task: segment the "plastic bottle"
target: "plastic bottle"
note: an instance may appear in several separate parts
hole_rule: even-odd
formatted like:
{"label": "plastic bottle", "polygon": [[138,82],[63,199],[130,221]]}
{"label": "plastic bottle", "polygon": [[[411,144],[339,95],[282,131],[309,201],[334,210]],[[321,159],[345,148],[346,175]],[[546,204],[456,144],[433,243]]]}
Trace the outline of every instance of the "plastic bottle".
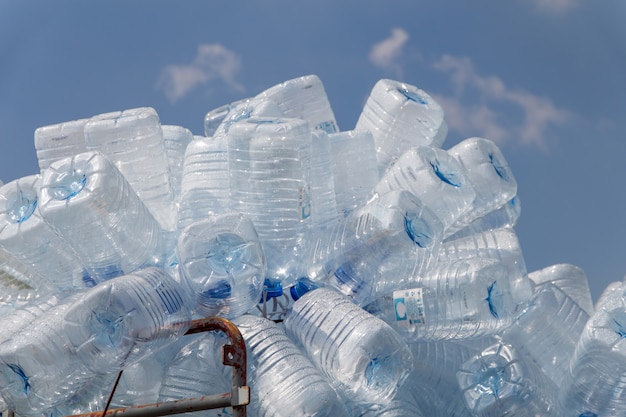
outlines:
{"label": "plastic bottle", "polygon": [[594,310],[593,300],[590,291],[589,282],[588,278],[583,269],[575,265],[563,263],[554,265],[530,272],[528,275],[529,279],[537,286],[546,283],[551,283],[556,286],[575,302],[581,308],[590,316],[593,314]]}
{"label": "plastic bottle", "polygon": [[453,240],[445,239],[440,248],[438,259],[442,262],[450,262],[462,259],[469,259],[474,257],[495,259],[500,261],[508,267],[513,299],[521,306],[525,305],[532,295],[534,284],[528,277],[527,269],[518,236],[515,230],[511,228],[500,228],[485,231]]}
{"label": "plastic bottle", "polygon": [[231,212],[209,217],[191,224],[182,231],[178,240],[177,251],[180,273],[190,285],[194,296],[198,314],[205,316],[219,316],[231,319],[243,314],[254,307],[261,297],[266,270],[266,261],[262,245],[250,218],[240,213]]}
{"label": "plastic bottle", "polygon": [[30,267],[26,265],[0,247],[0,285],[13,288],[28,288],[32,289],[44,287],[48,287],[46,280]]}
{"label": "plastic bottle", "polygon": [[203,219],[210,215],[222,213],[228,211],[229,201],[229,172],[227,148],[227,141],[225,136],[216,136],[209,138],[196,139],[188,145],[185,153],[177,219],[177,227],[180,231],[193,222]]}
{"label": "plastic bottle", "polygon": [[[162,387],[166,377],[166,373],[175,357],[179,354],[181,350],[188,341],[186,336],[157,351],[153,352],[132,364],[124,367],[122,374],[117,386],[111,402],[111,408],[118,408],[156,403],[163,400],[159,398]],[[208,394],[211,392],[205,391],[202,395]],[[182,397],[176,399],[182,399]]]}
{"label": "plastic bottle", "polygon": [[568,375],[562,389],[562,403],[571,415],[590,416],[623,416],[626,412],[626,391],[622,388],[626,380],[626,285],[622,282],[609,286],[598,300],[594,314],[587,321],[570,362]]}
{"label": "plastic bottle", "polygon": [[311,160],[311,175],[310,177],[312,230],[328,229],[338,222],[339,217],[337,206],[332,165],[332,157],[330,139],[328,134],[321,130],[312,131]]}
{"label": "plastic bottle", "polygon": [[463,364],[457,375],[459,387],[461,388],[467,406],[474,416],[480,417],[523,416],[545,416],[558,417],[563,415],[558,399],[558,390],[532,361],[526,360],[513,346],[503,343],[497,343],[486,349]]}
{"label": "plastic bottle", "polygon": [[88,150],[101,152],[109,158],[122,173],[131,186],[161,225],[164,230],[173,230],[175,226],[175,216],[171,216],[175,209],[171,181],[168,166],[168,159],[162,130],[157,112],[149,106],[102,114],[91,117],[84,127],[84,132]]}
{"label": "plastic bottle", "polygon": [[174,342],[185,333],[190,324],[193,306],[191,297],[184,286],[175,281],[166,271],[160,268],[150,267],[119,277],[105,281],[85,291],[82,297],[70,306],[64,316],[64,328],[72,348],[80,362],[96,373],[106,373],[115,372]]}
{"label": "plastic bottle", "polygon": [[344,217],[366,203],[371,191],[380,179],[376,166],[376,151],[373,137],[369,131],[361,130],[354,130],[334,133],[329,135],[331,151],[331,168],[334,184],[336,205],[340,217]]}
{"label": "plastic bottle", "polygon": [[79,292],[51,307],[24,326],[0,343],[0,394],[7,404],[9,409],[22,416],[35,416],[69,398],[82,386],[95,375],[77,360],[69,346],[63,327],[63,320],[65,312],[80,293]]}
{"label": "plastic bottle", "polygon": [[348,416],[347,412],[329,383],[313,364],[274,322],[260,317],[245,315],[232,320],[243,336],[246,346],[248,358],[248,382],[251,398],[248,407],[250,414],[260,417],[301,416]]}
{"label": "plastic bottle", "polygon": [[146,266],[163,264],[164,241],[163,232],[160,226],[120,172],[105,156],[96,152],[87,152],[54,162],[43,176],[39,194],[39,211],[41,216],[74,251],[78,256],[94,283],[127,273]]}
{"label": "plastic bottle", "polygon": [[268,101],[276,105],[282,112],[284,117],[303,119],[307,121],[312,130],[322,130],[328,133],[338,132],[339,130],[334,114],[324,88],[322,81],[315,75],[307,75],[300,77],[288,80],[267,89],[258,94],[255,99],[263,101]]}
{"label": "plastic bottle", "polygon": [[492,211],[472,221],[454,233],[446,237],[446,240],[454,240],[474,234],[481,233],[490,230],[502,228],[515,228],[521,214],[521,199],[517,196],[499,208]]}
{"label": "plastic bottle", "polygon": [[232,110],[238,105],[243,103],[249,100],[251,98],[247,97],[227,104],[222,105],[207,112],[204,118],[204,133],[206,137],[212,137],[215,133],[220,125],[228,114]]}
{"label": "plastic bottle", "polygon": [[394,328],[406,341],[464,339],[481,337],[498,333],[508,326],[518,306],[514,301],[511,292],[508,270],[501,262],[491,259],[471,258],[447,263],[441,263],[423,274],[414,276],[410,282],[399,288],[389,295],[379,298],[377,310],[367,307]]}
{"label": "plastic bottle", "polygon": [[87,147],[84,134],[84,127],[89,118],[77,119],[79,120],[68,121],[56,124],[44,126],[37,128],[34,133],[34,143],[39,167],[41,171],[49,167],[54,161],[87,151]]}
{"label": "plastic bottle", "polygon": [[280,280],[266,279],[264,284],[263,291],[260,302],[256,305],[256,310],[252,310],[247,313],[251,314],[258,315],[276,322],[282,322],[292,307],[294,302],[301,298],[305,293],[325,285],[320,282],[316,282],[311,280],[306,277],[300,277],[291,287],[283,288]]}
{"label": "plastic bottle", "polygon": [[432,254],[437,253],[442,234],[442,227],[437,217],[408,191],[399,190],[390,192],[373,201],[347,217],[330,230],[321,232],[309,245],[309,251],[305,259],[305,271],[304,275],[315,281],[322,281],[335,287],[362,306],[366,305],[380,295],[384,294],[403,284],[407,279],[428,269],[433,262]]}
{"label": "plastic bottle", "polygon": [[381,79],[373,87],[358,119],[355,128],[361,130],[369,130],[373,134],[377,151],[378,169],[381,176],[394,161],[410,148],[421,145],[436,147],[440,147],[444,141],[447,134],[447,125],[444,119],[444,112],[438,103],[424,91],[414,86],[389,79]]}
{"label": "plastic bottle", "polygon": [[[213,137],[227,135],[232,125],[239,122],[243,121],[252,117],[285,117],[283,111],[272,100],[262,96],[258,96],[241,100],[216,110],[218,112],[223,110],[227,112],[216,127],[211,136]],[[216,123],[218,119],[214,119],[211,123]],[[210,112],[207,117],[212,114]],[[218,117],[222,117],[220,113]]]}
{"label": "plastic bottle", "polygon": [[336,388],[354,402],[363,406],[380,406],[389,404],[412,369],[413,358],[410,350],[400,337],[390,326],[353,303],[349,298],[334,290],[327,287],[321,287],[308,292],[295,302],[284,322],[288,335],[299,343]]}
{"label": "plastic bottle", "polygon": [[411,192],[419,198],[440,217],[445,229],[450,228],[462,214],[470,208],[475,196],[475,192],[466,172],[455,159],[442,149],[425,146],[418,146],[406,150],[384,174],[373,189],[372,196],[374,198],[393,190],[403,189]]}
{"label": "plastic bottle", "polygon": [[183,172],[183,165],[186,148],[193,139],[193,135],[191,131],[181,126],[173,125],[161,125],[162,129],[166,156],[167,157],[170,182],[174,202],[177,202],[180,194],[181,184]]}
{"label": "plastic bottle", "polygon": [[30,175],[10,182],[0,187],[0,245],[6,251],[40,275],[46,282],[38,283],[37,288],[70,289],[74,287],[80,288],[90,283],[87,272],[82,268],[81,263],[74,251],[69,247],[41,217],[37,208],[40,179],[40,175]]}
{"label": "plastic bottle", "polygon": [[448,150],[448,153],[458,160],[465,170],[470,181],[476,193],[475,198],[470,209],[463,213],[454,226],[449,229],[448,234],[451,234],[478,218],[501,207],[517,195],[517,183],[507,162],[497,145],[492,141],[482,138],[470,138],[462,141]]}
{"label": "plastic bottle", "polygon": [[502,339],[512,345],[536,363],[539,369],[559,387],[563,385],[569,366],[569,360],[572,356],[579,338],[589,316],[573,299],[555,285],[551,283],[545,283],[537,287],[535,293],[526,307],[502,333]]}
{"label": "plastic bottle", "polygon": [[252,220],[263,246],[267,261],[267,277],[281,280],[284,286],[288,286],[298,278],[298,270],[311,220],[310,183],[310,170],[311,133],[307,122],[300,119],[268,118],[258,118],[254,117],[232,125],[227,136],[230,186],[230,209],[248,216]]}

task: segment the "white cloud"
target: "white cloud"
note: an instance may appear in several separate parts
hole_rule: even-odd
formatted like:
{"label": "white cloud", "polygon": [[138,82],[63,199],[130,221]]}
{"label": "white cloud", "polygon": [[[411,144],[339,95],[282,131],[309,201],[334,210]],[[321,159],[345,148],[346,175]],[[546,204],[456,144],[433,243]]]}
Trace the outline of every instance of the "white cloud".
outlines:
{"label": "white cloud", "polygon": [[398,61],[401,56],[403,47],[409,38],[408,32],[401,28],[392,29],[390,37],[373,45],[369,55],[369,59],[372,64],[384,70],[392,71],[399,79],[401,77],[402,67]]}
{"label": "white cloud", "polygon": [[[474,135],[480,135],[495,141],[503,141],[517,136],[523,144],[532,144],[542,148],[546,147],[545,138],[547,128],[553,125],[562,125],[572,117],[572,113],[558,107],[548,98],[536,95],[524,90],[509,88],[499,77],[480,75],[469,58],[446,55],[433,64],[434,68],[445,73],[449,73],[454,87],[454,95],[450,97],[442,96],[434,97],[444,109],[449,127],[463,133],[470,132]],[[509,120],[510,116],[496,110],[503,105],[511,106],[522,114],[522,120],[512,128],[504,128],[505,119]],[[465,102],[472,102],[468,106]],[[506,125],[511,125],[510,120]]]}
{"label": "white cloud", "polygon": [[240,92],[244,91],[243,85],[236,81],[236,75],[241,68],[241,58],[235,53],[219,44],[202,44],[198,46],[197,55],[191,63],[186,65],[169,65],[163,69],[157,83],[157,88],[163,90],[170,102],[174,103],[191,91],[200,86],[215,80],[222,82],[234,90]]}

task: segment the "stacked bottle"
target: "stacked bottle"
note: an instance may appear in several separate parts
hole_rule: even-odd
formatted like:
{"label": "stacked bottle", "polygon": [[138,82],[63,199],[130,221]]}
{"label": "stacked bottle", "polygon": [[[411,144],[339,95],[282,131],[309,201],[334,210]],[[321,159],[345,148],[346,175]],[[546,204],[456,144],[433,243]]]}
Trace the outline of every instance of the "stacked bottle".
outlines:
{"label": "stacked bottle", "polygon": [[487,417],[516,416],[550,416],[559,417],[563,415],[558,396],[558,390],[532,361],[526,360],[513,346],[500,342],[489,347],[463,364],[457,375],[459,386],[463,393],[463,397],[468,408],[474,416]]}
{"label": "stacked bottle", "polygon": [[173,125],[161,125],[164,141],[165,151],[168,163],[168,168],[173,201],[177,202],[180,195],[181,184],[183,172],[183,163],[186,149],[189,144],[194,138],[191,131],[181,126]]}
{"label": "stacked bottle", "polygon": [[470,138],[462,141],[450,149],[448,153],[458,160],[460,165],[464,168],[476,194],[471,206],[447,232],[447,236],[464,227],[473,221],[503,206],[517,195],[517,183],[509,166],[497,145],[492,141],[482,138]]}
{"label": "stacked bottle", "polygon": [[284,286],[288,286],[298,278],[298,270],[311,220],[310,184],[311,158],[311,133],[307,122],[300,119],[268,118],[258,118],[254,117],[231,125],[228,136],[228,159],[230,186],[230,209],[250,217],[259,235],[267,260],[267,277],[281,280]]}
{"label": "stacked bottle", "polygon": [[107,156],[117,167],[137,194],[166,231],[172,231],[175,225],[174,202],[169,171],[169,166],[163,133],[158,115],[154,109],[149,107],[142,107],[117,112],[105,113],[91,117],[84,127],[85,140],[89,151],[98,151]]}
{"label": "stacked bottle", "polygon": [[440,217],[445,232],[455,223],[458,218],[470,208],[475,196],[475,192],[466,172],[454,158],[445,151],[440,149],[426,146],[418,146],[406,150],[384,174],[374,188],[372,198],[376,198],[381,195],[393,190],[403,189],[412,192]]}
{"label": "stacked bottle", "polygon": [[40,127],[35,130],[34,137],[34,142],[39,168],[42,171],[49,167],[52,163],[60,159],[73,156],[75,154],[87,151],[87,147],[84,134],[84,127],[89,119],[85,118],[76,120]]}
{"label": "stacked bottle", "polygon": [[40,275],[46,281],[37,283],[37,288],[41,288],[69,290],[90,285],[91,281],[88,274],[81,265],[81,261],[69,245],[61,239],[51,227],[45,223],[39,213],[38,206],[38,193],[40,185],[40,175],[30,175],[10,182],[0,187],[0,246],[20,261]]}
{"label": "stacked bottle", "polygon": [[327,287],[321,287],[307,293],[294,303],[284,322],[288,335],[303,347],[316,365],[322,371],[337,390],[361,407],[382,406],[390,403],[398,390],[412,369],[413,359],[410,349],[390,326],[353,303],[349,298],[334,290]]}
{"label": "stacked bottle", "polygon": [[78,360],[95,373],[105,374],[118,371],[150,354],[175,342],[189,327],[192,315],[193,302],[185,286],[177,282],[164,269],[153,267],[135,271],[130,274],[111,279],[85,291],[80,298],[65,311],[63,317],[64,322],[63,327],[70,345]]}
{"label": "stacked bottle", "polygon": [[402,285],[408,279],[429,269],[433,262],[432,254],[437,253],[442,234],[442,227],[437,217],[408,191],[392,191],[377,199],[342,220],[333,228],[320,234],[310,243],[304,265],[304,275],[315,281],[326,282],[352,298],[360,305],[365,305],[394,288]]}
{"label": "stacked bottle", "polygon": [[377,151],[378,169],[381,176],[392,163],[410,148],[421,145],[435,147],[440,147],[446,138],[447,132],[447,126],[442,108],[425,92],[415,86],[388,79],[381,79],[373,87],[358,119],[355,129],[369,131],[373,133]]}
{"label": "stacked bottle", "polygon": [[87,152],[54,162],[44,173],[40,188],[38,208],[42,218],[72,249],[78,256],[94,284],[148,265],[163,265],[164,252],[163,231],[152,215],[118,169],[102,154],[95,152]]}
{"label": "stacked bottle", "polygon": [[253,308],[261,297],[266,271],[266,260],[262,246],[252,221],[246,215],[231,212],[209,217],[189,225],[180,234],[177,247],[178,262],[182,277],[188,282],[192,290],[198,314],[202,316],[219,316],[231,319],[243,314]]}
{"label": "stacked bottle", "polygon": [[308,75],[289,80],[276,85],[265,90],[258,94],[255,99],[262,101],[267,101],[272,103],[278,107],[282,113],[283,117],[302,119],[307,121],[312,130],[322,130],[328,133],[338,132],[339,130],[335,117],[322,82],[317,75]]}
{"label": "stacked bottle", "polygon": [[369,131],[361,130],[336,132],[330,135],[331,169],[334,181],[335,197],[339,217],[344,217],[366,203],[372,189],[380,179],[376,166],[376,153],[373,137]]}
{"label": "stacked bottle", "polygon": [[233,320],[243,336],[248,354],[248,377],[251,390],[251,401],[248,407],[251,414],[261,417],[302,415],[311,416],[348,416],[347,412],[329,383],[308,358],[303,354],[289,337],[273,322],[264,318],[245,315]]}
{"label": "stacked bottle", "polygon": [[222,213],[228,211],[229,201],[229,172],[227,148],[227,140],[225,136],[217,136],[209,138],[199,138],[194,140],[187,146],[184,158],[180,196],[178,204],[177,221],[177,227],[180,231],[193,222],[201,220],[210,215]]}

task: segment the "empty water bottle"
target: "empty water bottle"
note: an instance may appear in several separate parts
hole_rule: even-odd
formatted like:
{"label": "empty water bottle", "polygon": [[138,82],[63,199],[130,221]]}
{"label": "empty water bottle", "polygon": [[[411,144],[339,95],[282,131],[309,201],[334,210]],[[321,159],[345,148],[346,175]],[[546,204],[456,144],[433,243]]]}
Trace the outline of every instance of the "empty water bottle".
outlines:
{"label": "empty water bottle", "polygon": [[575,302],[581,308],[590,316],[593,314],[594,309],[593,300],[590,292],[589,281],[587,276],[582,268],[571,264],[557,264],[537,270],[533,271],[528,274],[529,279],[537,286],[546,283],[550,283],[556,286]]}
{"label": "empty water bottle", "polygon": [[626,392],[623,388],[626,380],[626,285],[621,282],[609,286],[598,300],[594,314],[587,321],[570,362],[569,368],[562,392],[562,402],[573,415],[598,417],[603,416],[623,416],[626,412]]}
{"label": "empty water bottle", "polygon": [[307,121],[312,130],[322,130],[328,133],[338,132],[339,129],[332,109],[322,82],[317,75],[307,75],[282,82],[267,89],[258,94],[254,99],[265,101],[269,101],[276,105],[282,112],[284,117],[303,119]]}
{"label": "empty water bottle", "polygon": [[380,179],[376,166],[376,152],[373,137],[369,131],[361,130],[353,130],[334,133],[329,135],[331,156],[331,168],[334,184],[336,205],[340,217],[345,217],[351,212],[365,204],[373,188]]}
{"label": "empty water bottle", "polygon": [[512,294],[516,302],[521,306],[525,305],[532,295],[534,284],[528,277],[527,269],[518,236],[513,228],[504,228],[489,230],[452,240],[445,240],[440,247],[438,258],[441,262],[449,262],[461,259],[470,259],[475,257],[496,259],[502,262],[509,269],[509,280],[511,284]]}
{"label": "empty water bottle", "polygon": [[89,119],[85,118],[41,127],[37,128],[34,133],[34,141],[39,167],[41,171],[49,167],[54,161],[87,151],[87,147],[84,134],[84,127]]}
{"label": "empty water bottle", "polygon": [[80,362],[93,371],[99,373],[108,373],[117,371],[174,342],[185,333],[190,324],[193,304],[190,295],[185,287],[177,282],[163,269],[152,267],[105,281],[92,288],[85,290],[82,297],[71,305],[64,315],[64,329],[70,344]]}
{"label": "empty water bottle", "polygon": [[480,417],[523,416],[551,416],[558,417],[563,415],[558,398],[558,388],[549,381],[537,366],[531,361],[526,360],[513,346],[503,343],[498,343],[487,348],[463,364],[457,375],[459,387],[461,388],[467,406],[474,416]]}
{"label": "empty water bottle", "polygon": [[164,243],[163,232],[158,223],[116,167],[102,154],[95,152],[87,152],[57,161],[44,172],[39,195],[39,211],[41,216],[74,251],[89,274],[89,278],[95,283],[130,272],[145,266],[162,265],[164,260]]}
{"label": "empty water bottle", "polygon": [[288,286],[298,278],[298,270],[311,220],[310,183],[310,169],[311,133],[307,122],[299,119],[267,118],[251,118],[232,125],[228,135],[228,152],[230,187],[230,209],[247,215],[253,222],[263,246],[267,261],[267,277],[280,279],[284,286]]}
{"label": "empty water bottle", "polygon": [[509,166],[497,145],[492,141],[482,138],[470,138],[462,141],[447,151],[458,160],[465,170],[470,181],[477,195],[468,211],[462,214],[455,224],[450,229],[447,233],[451,234],[488,213],[501,207],[517,195],[517,183]]}
{"label": "empty water bottle", "polygon": [[446,240],[454,240],[474,234],[481,233],[490,230],[504,228],[513,228],[516,226],[521,214],[521,202],[519,197],[515,196],[501,207],[490,212],[481,217],[475,219],[464,226],[457,231],[446,237]]}
{"label": "empty water bottle", "polygon": [[[222,353],[221,348],[228,341],[219,334],[214,332],[209,332],[186,337],[175,356],[166,364],[164,374],[159,382],[158,401],[171,401],[225,393],[231,391],[232,381],[232,376],[228,375],[230,367],[223,365],[221,358]],[[228,409],[211,409],[187,414],[191,416],[200,415],[204,417],[213,416],[227,416],[232,415]]]}
{"label": "empty water bottle", "polygon": [[475,338],[495,334],[505,328],[510,322],[517,306],[512,297],[508,270],[501,262],[491,259],[472,258],[438,265],[421,275],[415,276],[404,286],[377,300],[378,305],[375,311],[379,317],[387,322],[407,341],[460,339]]}
{"label": "empty water bottle", "polygon": [[38,208],[38,193],[40,185],[40,175],[30,175],[10,182],[0,187],[0,244],[5,250],[44,278],[45,282],[36,283],[38,288],[71,289],[75,287],[80,288],[89,283],[88,274],[81,265],[79,258],[68,244],[61,239],[54,230],[41,218]]}
{"label": "empty water bottle", "polygon": [[245,98],[226,104],[222,105],[207,112],[204,118],[204,133],[206,137],[212,137],[215,133],[220,125],[231,110],[233,110],[236,106],[249,100],[249,98]]}
{"label": "empty water bottle", "polygon": [[326,282],[352,298],[360,305],[366,305],[377,297],[401,285],[409,278],[430,268],[433,262],[432,254],[437,253],[442,234],[442,227],[437,217],[409,192],[400,190],[388,193],[348,216],[331,229],[317,234],[309,246],[309,250],[305,259],[305,275],[314,280]]}
{"label": "empty water bottle", "polygon": [[190,224],[211,215],[222,213],[228,211],[229,201],[229,172],[226,136],[216,136],[209,138],[201,138],[193,140],[187,147],[184,158],[179,204],[177,216],[177,226],[179,231],[183,229]]}
{"label": "empty water bottle", "polygon": [[161,125],[164,141],[165,151],[168,163],[170,182],[174,202],[177,202],[180,195],[181,184],[183,172],[183,165],[186,148],[194,138],[191,131],[181,126],[173,125]]}
{"label": "empty water bottle", "polygon": [[114,112],[106,113],[91,117],[84,127],[85,138],[88,150],[101,152],[115,164],[140,198],[165,230],[173,230],[175,225],[175,208],[168,165],[168,161],[164,138],[158,115],[154,109],[149,107],[143,107]]}
{"label": "empty water bottle", "polygon": [[248,379],[251,392],[249,409],[251,415],[262,417],[295,416],[348,416],[347,411],[339,400],[336,393],[329,383],[308,358],[280,328],[273,321],[260,317],[246,315],[233,319],[245,341],[248,358]]}
{"label": "empty water bottle", "polygon": [[261,296],[266,270],[266,261],[262,245],[251,220],[243,214],[231,212],[209,217],[191,224],[180,233],[177,248],[178,263],[181,274],[191,287],[197,308],[197,313],[203,316],[219,316],[231,319],[245,313],[257,304]]}
{"label": "empty water bottle", "polygon": [[452,226],[462,214],[470,208],[475,196],[475,192],[466,172],[455,159],[442,149],[425,146],[411,148],[404,152],[392,166],[387,170],[373,189],[373,199],[392,190],[404,189],[411,192],[419,198],[440,217],[445,230]]}
{"label": "empty water bottle", "polygon": [[41,415],[43,411],[68,399],[95,375],[76,359],[70,347],[63,325],[64,316],[69,307],[81,294],[77,293],[40,312],[31,311],[36,317],[0,343],[0,392],[10,409],[20,415],[27,416]]}
{"label": "empty water bottle", "polygon": [[333,173],[332,157],[330,139],[328,134],[321,130],[312,131],[311,160],[311,180],[310,186],[311,196],[311,212],[312,222],[311,226],[312,230],[324,229],[333,226],[339,219]]}
{"label": "empty water bottle", "polygon": [[400,337],[389,325],[362,309],[341,293],[327,287],[321,287],[307,293],[294,303],[284,322],[288,334],[302,345],[312,359],[336,388],[352,401],[365,407],[387,404],[391,402],[399,387],[405,380],[412,368],[413,358],[410,350]]}
{"label": "empty water bottle", "polygon": [[379,172],[382,176],[388,166],[410,148],[421,145],[436,147],[440,147],[444,141],[447,134],[447,125],[444,119],[444,112],[440,105],[424,91],[414,86],[389,79],[381,79],[373,87],[358,119],[355,129],[368,130],[373,134],[376,145]]}
{"label": "empty water bottle", "polygon": [[569,360],[572,356],[580,336],[589,316],[578,304],[563,291],[551,283],[546,283],[538,286],[532,298],[526,307],[502,333],[502,339],[509,343],[531,360],[535,362],[545,375],[553,381],[556,386],[562,386],[569,367]]}

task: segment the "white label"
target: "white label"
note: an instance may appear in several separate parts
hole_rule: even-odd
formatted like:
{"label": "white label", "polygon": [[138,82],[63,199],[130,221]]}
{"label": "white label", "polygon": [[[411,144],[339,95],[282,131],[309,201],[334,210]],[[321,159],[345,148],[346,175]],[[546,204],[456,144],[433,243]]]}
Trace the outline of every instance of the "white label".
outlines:
{"label": "white label", "polygon": [[425,323],[424,305],[422,288],[414,288],[393,292],[393,298],[394,310],[397,324],[404,327],[408,327],[410,325],[417,325]]}

